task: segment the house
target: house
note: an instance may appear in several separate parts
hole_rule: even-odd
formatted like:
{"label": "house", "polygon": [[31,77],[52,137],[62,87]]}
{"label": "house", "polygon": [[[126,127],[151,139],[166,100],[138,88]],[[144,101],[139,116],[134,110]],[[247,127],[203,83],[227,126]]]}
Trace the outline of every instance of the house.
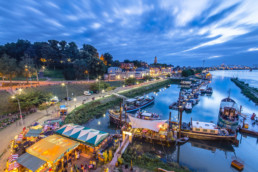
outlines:
{"label": "house", "polygon": [[108,74],[118,74],[122,73],[122,69],[119,67],[109,67],[108,70]]}
{"label": "house", "polygon": [[134,69],[134,63],[126,63],[122,62],[121,64],[120,62],[120,67],[123,69],[127,70]]}

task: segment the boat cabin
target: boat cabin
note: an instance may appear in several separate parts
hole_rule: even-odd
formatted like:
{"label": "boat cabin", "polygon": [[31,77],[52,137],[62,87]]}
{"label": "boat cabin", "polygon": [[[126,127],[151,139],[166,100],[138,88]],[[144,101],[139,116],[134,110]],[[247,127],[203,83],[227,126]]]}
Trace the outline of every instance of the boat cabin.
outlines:
{"label": "boat cabin", "polygon": [[218,129],[214,123],[202,122],[196,121],[192,121],[192,131],[194,132],[205,133],[214,134],[218,134],[219,130]]}

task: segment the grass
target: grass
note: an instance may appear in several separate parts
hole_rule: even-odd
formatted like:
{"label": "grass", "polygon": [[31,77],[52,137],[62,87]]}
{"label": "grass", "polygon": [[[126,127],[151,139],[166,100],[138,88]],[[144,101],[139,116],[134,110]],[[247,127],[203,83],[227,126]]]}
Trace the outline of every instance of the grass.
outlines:
{"label": "grass", "polygon": [[[47,93],[51,93],[55,96],[56,96],[60,99],[61,99],[67,96],[66,87],[64,87],[60,85],[50,85],[48,86],[43,86],[31,88],[28,88],[23,91],[27,92],[32,90],[36,90],[41,91]],[[89,84],[68,84],[68,97],[79,96],[83,95],[83,92],[87,90],[89,90]]]}
{"label": "grass", "polygon": [[126,91],[122,93],[119,93],[127,97],[131,97],[129,98],[141,95],[145,93],[151,92],[160,88],[163,87],[171,82],[170,80],[166,80],[156,83],[145,86],[144,86],[137,88],[127,91]]}
{"label": "grass", "polygon": [[93,101],[90,102],[80,106],[72,111],[66,118],[65,121],[65,123],[86,124],[90,119],[92,119],[101,115],[107,111],[110,108],[114,107],[115,105],[119,105],[122,101],[122,99],[116,97],[112,95],[113,96],[111,96]]}
{"label": "grass", "polygon": [[122,81],[107,81],[106,83],[110,84],[111,87],[120,87],[124,85],[124,82]]}
{"label": "grass", "polygon": [[250,87],[249,85],[242,81],[240,81],[236,78],[231,78],[231,81],[235,83],[241,90],[242,93],[251,100],[255,103],[258,104],[258,96],[257,98],[258,93],[258,89],[253,87]]}
{"label": "grass", "polygon": [[44,71],[44,77],[55,78],[62,78],[63,80],[64,76],[62,70],[57,70],[59,69],[53,70],[48,70],[50,69]]}

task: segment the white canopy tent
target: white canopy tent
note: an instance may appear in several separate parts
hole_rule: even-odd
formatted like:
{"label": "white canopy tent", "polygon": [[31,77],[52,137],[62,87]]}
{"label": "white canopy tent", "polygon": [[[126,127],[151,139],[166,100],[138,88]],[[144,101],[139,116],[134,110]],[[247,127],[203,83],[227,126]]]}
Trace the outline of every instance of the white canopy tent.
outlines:
{"label": "white canopy tent", "polygon": [[133,117],[129,115],[128,115],[133,129],[134,128],[144,128],[155,131],[156,132],[158,132],[163,124],[166,123],[167,120],[145,120]]}

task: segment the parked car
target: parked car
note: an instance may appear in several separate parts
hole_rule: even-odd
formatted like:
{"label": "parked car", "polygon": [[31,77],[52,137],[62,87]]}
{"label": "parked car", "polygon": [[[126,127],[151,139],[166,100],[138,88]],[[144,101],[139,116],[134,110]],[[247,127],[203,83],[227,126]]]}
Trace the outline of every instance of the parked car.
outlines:
{"label": "parked car", "polygon": [[89,96],[93,94],[89,91],[84,91],[84,95]]}
{"label": "parked car", "polygon": [[[73,99],[69,97],[68,96],[68,101],[71,101]],[[67,97],[65,97],[64,100],[67,101]]]}

